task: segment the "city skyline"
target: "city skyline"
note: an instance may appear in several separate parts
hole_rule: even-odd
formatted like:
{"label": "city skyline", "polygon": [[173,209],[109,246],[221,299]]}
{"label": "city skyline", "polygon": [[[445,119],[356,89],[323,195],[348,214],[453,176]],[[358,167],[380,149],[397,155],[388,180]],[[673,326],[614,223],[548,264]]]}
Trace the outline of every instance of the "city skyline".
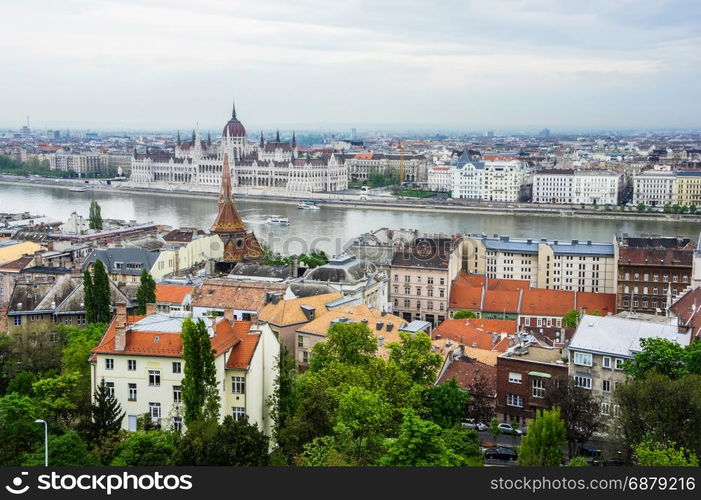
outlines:
{"label": "city skyline", "polygon": [[[43,1],[5,7],[6,28],[0,43],[0,62],[15,69],[5,77],[0,127],[18,128],[29,117],[34,128],[149,129],[218,129],[233,96],[250,131],[262,128],[452,130],[622,129],[698,128],[701,105],[690,99],[699,75],[699,7],[691,2],[593,2],[584,7],[555,1],[525,2],[444,2],[438,7],[418,2],[383,2],[378,5],[361,1],[330,5],[312,0],[290,5],[275,1],[258,4],[210,1],[193,6],[186,2],[65,2],[59,7]],[[32,25],[21,21],[31,15]]]}

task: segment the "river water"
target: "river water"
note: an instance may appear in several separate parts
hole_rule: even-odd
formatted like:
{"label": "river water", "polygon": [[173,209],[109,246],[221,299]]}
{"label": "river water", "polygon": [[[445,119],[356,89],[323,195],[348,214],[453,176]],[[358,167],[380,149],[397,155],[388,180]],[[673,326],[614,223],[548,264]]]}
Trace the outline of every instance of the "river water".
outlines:
{"label": "river water", "polygon": [[[696,241],[701,225],[690,222],[635,220],[613,220],[479,214],[436,213],[337,207],[325,207],[318,211],[300,210],[291,204],[238,199],[237,204],[242,218],[261,240],[270,244],[273,249],[286,253],[300,253],[316,247],[334,255],[357,235],[380,227],[399,228],[415,228],[423,232],[438,233],[480,233],[509,235],[516,238],[574,239],[600,241],[611,241],[615,234],[628,233],[632,235],[641,233],[688,237]],[[146,193],[117,193],[96,191],[94,195],[101,205],[103,217],[144,222],[151,221],[176,227],[194,227],[207,229],[213,221],[217,210],[216,198],[205,199]],[[50,186],[31,186],[0,184],[0,212],[29,212],[64,220],[74,211],[87,217],[93,196],[91,192],[78,193]],[[291,221],[290,226],[273,226],[265,223],[266,218],[272,214],[288,217]]]}

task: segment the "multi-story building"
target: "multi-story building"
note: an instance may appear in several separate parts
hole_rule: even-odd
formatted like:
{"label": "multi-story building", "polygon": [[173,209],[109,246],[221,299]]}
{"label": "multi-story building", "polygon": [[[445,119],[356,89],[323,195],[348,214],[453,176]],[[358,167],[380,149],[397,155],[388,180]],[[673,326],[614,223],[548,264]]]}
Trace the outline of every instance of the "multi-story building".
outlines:
{"label": "multi-story building", "polygon": [[659,166],[649,170],[644,171],[633,177],[633,196],[632,203],[637,204],[642,203],[647,206],[659,207],[674,204],[676,188],[676,177],[670,166]]}
{"label": "multi-story building", "polygon": [[452,189],[452,170],[450,166],[446,165],[432,165],[428,167],[427,181],[429,190],[441,192],[450,192]]}
{"label": "multi-story building", "polygon": [[348,173],[349,180],[354,181],[367,181],[371,175],[377,173],[387,175],[393,174],[398,176],[400,171],[401,164],[404,163],[404,181],[409,182],[426,182],[428,174],[428,160],[426,156],[421,154],[407,153],[381,153],[365,152],[352,155],[344,155],[344,164]]}
{"label": "multi-story building", "polygon": [[490,278],[528,280],[532,288],[546,288],[607,293],[616,293],[617,244],[612,243],[599,243],[588,241],[571,240],[571,242],[527,239],[517,240],[504,236],[488,237],[484,234],[480,235],[469,234],[463,238],[463,269],[472,274],[483,274]]}
{"label": "multi-story building", "polygon": [[611,316],[602,317],[584,314],[568,346],[569,376],[573,377],[576,385],[592,391],[595,396],[602,398],[602,413],[607,416],[617,417],[619,412],[613,398],[615,387],[626,379],[623,368],[625,361],[633,358],[641,349],[640,340],[654,337],[666,339],[678,343],[683,346],[690,343],[690,332],[681,333],[677,325],[635,320]]}
{"label": "multi-story building", "polygon": [[485,161],[473,159],[466,150],[454,161],[455,165],[452,168],[452,198],[475,199],[486,201],[516,202],[529,200],[531,195],[533,169],[519,160],[504,160],[500,159]]}
{"label": "multi-story building", "polygon": [[238,119],[234,108],[230,119],[223,129],[222,140],[218,146],[200,138],[199,131],[195,132],[193,140],[187,143],[177,142],[174,154],[166,152],[135,154],[131,167],[130,183],[137,186],[151,186],[214,192],[219,190],[224,168],[224,158],[228,157],[231,167],[231,187],[255,191],[300,193],[341,191],[348,188],[348,170],[342,159],[331,150],[312,155],[301,151],[297,145],[294,133],[291,142],[282,142],[278,133],[274,141],[265,141],[262,135],[258,145],[248,142],[245,127]]}
{"label": "multi-story building", "polygon": [[416,239],[413,243],[396,248],[390,268],[390,304],[392,312],[408,321],[417,320],[427,321],[435,327],[445,319],[447,314],[451,283],[460,269],[462,258],[462,246],[460,238],[440,236],[424,236]]}
{"label": "multi-story building", "polygon": [[549,408],[545,402],[546,393],[552,380],[568,377],[568,368],[561,349],[548,349],[519,343],[497,358],[496,367],[497,376],[496,383],[497,396],[496,409],[497,417],[506,423],[514,421],[520,426],[525,426],[536,417],[537,410]]}
{"label": "multi-story building", "polygon": [[687,171],[676,171],[675,195],[674,202],[681,206],[701,206],[701,170],[691,170]]}
{"label": "multi-story building", "polygon": [[533,202],[538,203],[613,205],[619,204],[620,193],[624,187],[622,174],[607,171],[593,170],[543,170],[533,176]]}
{"label": "multi-story building", "polygon": [[688,239],[674,238],[639,238],[625,237],[620,242],[618,266],[617,310],[641,313],[664,314],[667,308],[691,286],[694,247]]}
{"label": "multi-story building", "polygon": [[[165,429],[181,430],[183,426],[182,383],[185,365],[181,335],[184,318],[181,313],[176,316],[148,311],[146,316],[127,316],[125,304],[118,304],[116,315],[91,357],[91,372],[92,394],[103,379],[108,390],[117,400],[126,414],[121,427],[132,431],[136,430],[138,416],[149,414],[153,423]],[[278,369],[279,344],[269,325],[245,321],[238,321],[226,316],[208,320],[208,328],[215,357],[216,379],[220,402],[220,418],[230,415],[237,419],[245,416],[263,432],[270,436],[274,424],[268,403],[269,397],[273,395]]]}
{"label": "multi-story building", "polygon": [[84,152],[78,153],[58,151],[54,154],[49,156],[49,166],[51,170],[70,171],[84,175],[100,173],[106,171],[108,167],[108,157],[100,153]]}

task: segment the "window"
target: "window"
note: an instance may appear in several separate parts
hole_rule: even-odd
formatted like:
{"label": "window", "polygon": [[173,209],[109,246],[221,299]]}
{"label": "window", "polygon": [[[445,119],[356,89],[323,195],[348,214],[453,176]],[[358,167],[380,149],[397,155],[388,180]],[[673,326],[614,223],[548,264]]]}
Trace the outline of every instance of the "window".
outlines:
{"label": "window", "polygon": [[439,296],[440,298],[444,298],[445,296],[445,291],[444,289],[440,289],[439,292]]}
{"label": "window", "polygon": [[173,386],[173,402],[176,403],[180,403],[182,399],[182,387],[178,385],[179,386]]}
{"label": "window", "polygon": [[172,372],[176,374],[178,374],[182,373],[182,366],[181,362],[173,362],[172,365]]}
{"label": "window", "polygon": [[128,400],[131,401],[136,401],[137,399],[137,385],[134,383],[129,383],[128,386],[129,393],[128,394]]}
{"label": "window", "polygon": [[574,357],[574,364],[584,366],[592,366],[592,353],[575,352]]}
{"label": "window", "polygon": [[620,406],[618,405],[614,405],[613,408],[613,416],[616,417],[620,417]]}
{"label": "window", "polygon": [[238,394],[245,394],[245,377],[241,376],[232,376],[232,392]]}
{"label": "window", "polygon": [[15,326],[21,326],[21,316],[15,316],[13,320],[14,327]]}
{"label": "window", "polygon": [[407,285],[404,289],[404,291],[405,295],[409,295],[411,292],[411,288],[408,286]]}
{"label": "window", "polygon": [[245,414],[245,408],[243,407],[233,407],[232,410],[232,415],[234,419],[238,421],[239,420],[243,418]]}
{"label": "window", "polygon": [[108,370],[113,370],[114,366],[114,359],[112,358],[105,358],[105,369]]}
{"label": "window", "polygon": [[297,347],[302,348],[304,347],[304,337],[301,335],[299,335],[298,338]]}
{"label": "window", "polygon": [[544,381],[540,378],[534,378],[532,381],[532,396],[535,398],[544,398],[545,394],[545,390]]}
{"label": "window", "polygon": [[135,371],[136,369],[136,360],[132,359],[128,359],[127,362],[129,371]]}
{"label": "window", "polygon": [[109,397],[114,397],[114,382],[105,382],[106,390],[107,388],[107,393]]}
{"label": "window", "polygon": [[182,432],[182,417],[178,416],[174,417],[173,416],[172,427],[173,427],[173,431],[178,432]]}
{"label": "window", "polygon": [[445,285],[445,278],[440,278],[439,284],[442,286],[443,285]]}
{"label": "window", "polygon": [[410,276],[408,275],[406,276],[405,277],[405,283],[410,283]]}
{"label": "window", "polygon": [[395,273],[394,277],[394,281],[397,282],[399,281],[399,275],[396,275]]}
{"label": "window", "polygon": [[611,381],[609,380],[602,380],[602,391],[605,392],[611,392]]}
{"label": "window", "polygon": [[158,402],[149,402],[149,413],[153,422],[156,423],[161,417],[161,404]]}
{"label": "window", "polygon": [[540,318],[537,318],[537,326],[540,327],[542,326],[542,318],[538,317]]}
{"label": "window", "polygon": [[418,287],[416,289],[416,294],[417,296],[421,296],[421,289],[422,288]]}
{"label": "window", "polygon": [[601,412],[602,414],[607,416],[610,415],[611,407],[610,403],[606,402],[602,402],[601,405]]}
{"label": "window", "polygon": [[510,383],[521,384],[522,382],[522,373],[510,372],[509,375],[509,381]]}
{"label": "window", "polygon": [[302,362],[304,363],[308,363],[309,361],[310,353],[307,351],[303,351],[302,354]]}
{"label": "window", "polygon": [[592,378],[588,376],[575,375],[574,379],[576,387],[581,387],[587,389],[591,389],[592,387]]}
{"label": "window", "polygon": [[148,373],[149,382],[149,386],[160,386],[160,371],[158,370],[149,370]]}
{"label": "window", "polygon": [[611,361],[611,357],[604,356],[602,359],[602,367],[605,368],[611,369],[612,366]]}
{"label": "window", "polygon": [[523,406],[523,397],[518,395],[508,394],[506,400],[506,405],[509,406],[522,408]]}
{"label": "window", "polygon": [[624,359],[618,358],[616,358],[615,361],[615,369],[618,370],[622,370],[623,368]]}

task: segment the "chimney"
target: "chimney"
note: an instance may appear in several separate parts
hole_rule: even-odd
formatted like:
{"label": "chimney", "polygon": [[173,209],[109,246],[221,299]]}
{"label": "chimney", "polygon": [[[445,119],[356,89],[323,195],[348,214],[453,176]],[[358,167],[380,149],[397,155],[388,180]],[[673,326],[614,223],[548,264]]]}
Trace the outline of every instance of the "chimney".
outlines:
{"label": "chimney", "polygon": [[126,329],[125,325],[115,325],[115,351],[124,351],[126,344]]}
{"label": "chimney", "polygon": [[378,347],[382,347],[384,344],[384,336],[378,336],[377,340],[378,346]]}
{"label": "chimney", "polygon": [[125,302],[118,302],[115,304],[116,310],[116,316],[115,320],[116,322],[116,326],[120,326],[125,327],[127,320],[127,307]]}
{"label": "chimney", "polygon": [[250,321],[252,326],[258,325],[259,320],[258,313],[256,312],[250,314]]}
{"label": "chimney", "polygon": [[225,320],[233,324],[235,321],[234,312],[233,308],[224,308],[224,315],[223,315]]}
{"label": "chimney", "polygon": [[149,316],[156,313],[156,304],[154,303],[147,303],[146,306],[146,315]]}

